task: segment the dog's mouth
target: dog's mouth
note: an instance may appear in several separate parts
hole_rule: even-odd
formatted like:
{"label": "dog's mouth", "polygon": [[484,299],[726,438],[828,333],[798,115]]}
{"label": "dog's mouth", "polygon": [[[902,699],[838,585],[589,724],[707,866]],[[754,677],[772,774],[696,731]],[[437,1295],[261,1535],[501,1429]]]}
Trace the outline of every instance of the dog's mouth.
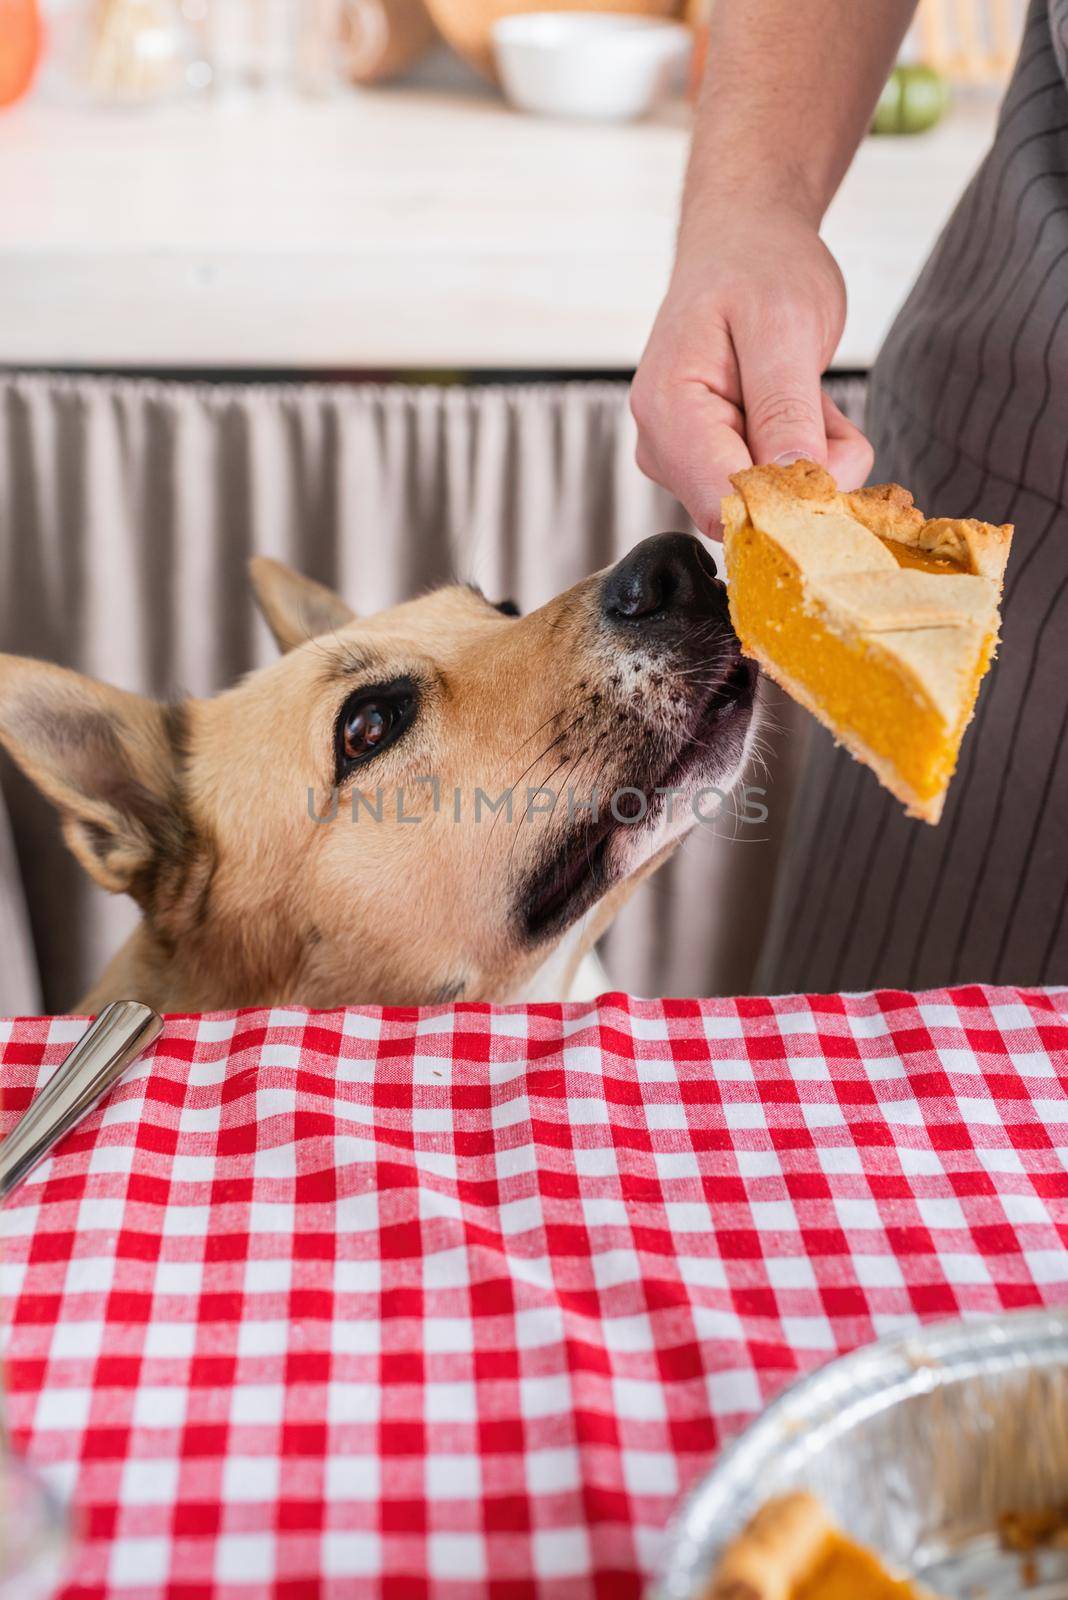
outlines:
{"label": "dog's mouth", "polygon": [[610,886],[615,876],[608,865],[609,847],[613,837],[622,826],[612,815],[567,839],[546,865],[540,868],[530,884],[522,905],[522,917],[527,937],[535,942],[561,931],[593,905]]}
{"label": "dog's mouth", "polygon": [[656,781],[661,788],[682,783],[696,767],[705,763],[712,749],[728,747],[737,734],[743,739],[752,716],[758,677],[757,665],[738,650],[734,661],[720,681],[712,687],[698,704],[692,726],[667,770]]}
{"label": "dog's mouth", "polygon": [[[529,879],[520,902],[521,919],[528,940],[535,942],[558,935],[592,907],[613,885],[629,876],[645,858],[632,847],[641,833],[654,831],[669,795],[685,788],[701,772],[715,767],[715,758],[722,759],[732,778],[740,762],[753,711],[758,675],[756,665],[734,648],[733,657],[723,677],[696,699],[686,732],[674,751],[653,762],[652,769],[625,776],[613,793],[600,795],[600,813],[570,828],[561,844]],[[624,847],[614,848],[618,839]]]}

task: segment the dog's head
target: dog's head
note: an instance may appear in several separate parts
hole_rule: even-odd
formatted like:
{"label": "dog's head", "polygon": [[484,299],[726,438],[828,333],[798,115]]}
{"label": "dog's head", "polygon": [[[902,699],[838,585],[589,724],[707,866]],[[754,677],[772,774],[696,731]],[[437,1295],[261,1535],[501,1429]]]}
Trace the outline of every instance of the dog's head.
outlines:
{"label": "dog's head", "polygon": [[97,882],[138,900],[155,960],[167,969],[161,1003],[189,1009],[282,1000],[315,1004],[516,997],[566,939],[557,989],[627,891],[693,825],[697,790],[729,790],[743,764],[753,715],[755,670],[741,657],[712,559],[698,539],[675,533],[647,540],[619,563],[522,618],[468,587],[448,587],[364,620],[330,592],[269,560],[252,563],[258,601],[283,651],[281,659],[212,700],[157,704],[38,662],[0,656],[0,739],[60,810],[67,843]]}

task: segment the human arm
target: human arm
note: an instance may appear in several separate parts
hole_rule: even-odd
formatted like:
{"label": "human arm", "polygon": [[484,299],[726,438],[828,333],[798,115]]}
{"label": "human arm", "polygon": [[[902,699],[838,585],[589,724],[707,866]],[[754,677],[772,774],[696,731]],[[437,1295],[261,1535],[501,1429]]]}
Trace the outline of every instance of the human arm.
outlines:
{"label": "human arm", "polygon": [[716,532],[720,498],[729,491],[729,474],[752,463],[804,455],[826,463],[845,488],[857,487],[869,472],[873,453],[863,436],[820,390],[820,376],[831,360],[845,321],[845,290],[839,267],[819,237],[820,223],[865,131],[914,9],[913,0],[715,0],[707,69],[698,108],[672,279],[632,386],[632,406],[638,427],[638,463],[644,472],[676,493],[703,532]]}

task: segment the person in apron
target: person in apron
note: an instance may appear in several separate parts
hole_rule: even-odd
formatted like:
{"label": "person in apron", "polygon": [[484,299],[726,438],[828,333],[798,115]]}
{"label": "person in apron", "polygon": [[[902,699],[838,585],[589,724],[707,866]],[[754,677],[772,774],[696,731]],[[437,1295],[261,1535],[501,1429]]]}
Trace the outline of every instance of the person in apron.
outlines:
{"label": "person in apron", "polygon": [[[900,314],[870,376],[868,431],[874,450],[872,481],[902,482],[929,515],[970,516],[1017,526],[1006,578],[1000,655],[985,682],[939,827],[910,820],[868,772],[816,727],[794,809],[755,990],[769,992],[918,988],[957,982],[1028,984],[1068,982],[1068,281],[1068,0],[1032,0],[994,141]],[[825,47],[809,57],[794,25],[802,59],[775,68],[777,0],[758,0],[749,8],[725,8],[710,51],[710,80],[746,45],[729,13],[744,9],[761,41],[749,100],[711,109],[715,84],[710,81],[695,135],[675,277],[634,383],[640,465],[678,493],[703,531],[715,532],[715,497],[739,465],[805,454],[827,462],[843,488],[856,487],[868,471],[863,443],[824,400],[819,431],[811,377],[829,363],[841,326],[810,234],[841,175],[824,143],[848,163],[892,56],[912,7],[880,0],[859,8],[815,0],[797,9]],[[732,191],[749,252],[774,249],[775,205],[785,206],[798,270],[778,256],[789,300],[791,316],[812,326],[804,338],[786,334],[766,307],[743,304],[746,293],[718,263],[701,289],[698,259],[718,254],[710,220],[724,224]],[[780,152],[803,196],[800,225],[793,200],[772,201],[755,185],[762,215],[744,221],[753,203],[736,171],[773,165],[783,110],[801,132]],[[719,369],[685,340],[684,323],[701,330],[718,321],[735,353]],[[851,84],[845,111],[821,109],[842,83]],[[779,353],[758,354],[761,324]],[[708,396],[702,418],[693,393],[703,380]],[[670,415],[690,408],[673,438]],[[724,198],[719,154],[725,150],[728,187]],[[806,72],[810,99],[791,85]],[[787,105],[773,92],[777,73]],[[823,122],[838,118],[825,140]]]}

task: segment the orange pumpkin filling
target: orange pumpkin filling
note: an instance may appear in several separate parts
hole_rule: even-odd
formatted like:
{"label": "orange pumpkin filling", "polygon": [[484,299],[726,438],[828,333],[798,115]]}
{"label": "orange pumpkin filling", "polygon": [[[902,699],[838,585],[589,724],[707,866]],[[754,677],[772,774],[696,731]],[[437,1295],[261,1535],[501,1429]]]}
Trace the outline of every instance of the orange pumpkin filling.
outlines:
{"label": "orange pumpkin filling", "polygon": [[[903,674],[900,664],[878,645],[878,638],[846,637],[805,607],[800,570],[786,553],[750,525],[737,534],[731,570],[730,599],[732,619],[745,653],[781,669],[768,668],[772,676],[789,675],[792,684],[802,685],[820,710],[820,719],[834,730],[850,729],[864,746],[892,766],[919,801],[931,801],[944,792],[954,772],[961,735],[994,649],[995,635],[986,635],[976,656],[967,713],[953,726],[947,725],[920,682]],[[921,557],[899,563],[933,570]]]}
{"label": "orange pumpkin filling", "polygon": [[842,496],[825,470],[801,461],[788,468],[753,468],[736,476],[739,493],[724,501],[725,551],[731,617],[744,651],[759,661],[766,673],[823,722],[916,816],[937,822],[981,681],[996,649],[1000,583],[1012,529],[944,519],[928,523],[896,485]]}
{"label": "orange pumpkin filling", "polygon": [[843,1536],[832,1535],[828,1539],[821,1556],[812,1572],[790,1589],[790,1600],[914,1600],[919,1592],[910,1582],[893,1578],[870,1551],[847,1540]]}

